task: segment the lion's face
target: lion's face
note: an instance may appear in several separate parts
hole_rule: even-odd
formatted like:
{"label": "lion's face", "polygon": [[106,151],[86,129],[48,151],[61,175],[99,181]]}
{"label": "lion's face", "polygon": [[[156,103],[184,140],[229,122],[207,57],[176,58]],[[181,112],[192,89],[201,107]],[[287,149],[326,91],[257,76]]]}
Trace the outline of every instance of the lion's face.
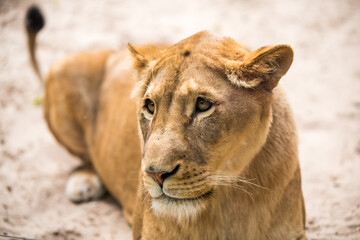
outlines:
{"label": "lion's face", "polygon": [[[225,60],[207,56],[208,52],[224,57],[216,47],[225,41],[219,41],[205,49],[195,36],[194,42],[188,39],[181,43],[159,53],[147,63],[143,65],[142,78],[137,89],[139,126],[143,143],[142,175],[144,187],[150,196],[154,212],[161,215],[170,215],[179,219],[195,217],[207,207],[211,200],[216,188],[227,183],[223,181],[230,176],[239,174],[249,163],[265,142],[271,119],[271,91],[262,86],[243,87],[238,84],[234,84],[234,70],[226,67]],[[239,61],[243,62],[247,52],[237,47],[235,54]],[[133,54],[141,55],[132,48]]]}

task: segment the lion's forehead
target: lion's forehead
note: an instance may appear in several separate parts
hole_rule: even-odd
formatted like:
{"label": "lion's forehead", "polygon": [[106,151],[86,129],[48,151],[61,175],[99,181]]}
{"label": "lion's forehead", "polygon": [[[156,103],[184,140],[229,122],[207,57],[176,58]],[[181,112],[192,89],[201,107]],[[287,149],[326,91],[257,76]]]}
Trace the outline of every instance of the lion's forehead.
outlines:
{"label": "lion's forehead", "polygon": [[156,100],[163,97],[171,95],[171,101],[173,97],[181,99],[182,98],[187,97],[191,98],[204,92],[208,93],[209,95],[220,96],[225,87],[227,80],[223,79],[207,68],[197,63],[187,62],[181,67],[167,67],[158,72],[150,81],[146,90],[145,95],[150,97]]}
{"label": "lion's forehead", "polygon": [[201,85],[192,77],[190,77],[180,82],[181,81],[175,82],[177,81],[169,81],[166,79],[161,80],[163,81],[155,81],[151,82],[148,88],[147,93],[155,96],[164,96],[166,92],[169,92],[169,90],[173,90],[174,95],[181,97],[184,96],[188,96],[193,94],[198,91],[201,87]]}
{"label": "lion's forehead", "polygon": [[190,78],[186,80],[179,84],[178,91],[178,95],[182,96],[186,96],[191,94],[195,92],[198,88],[199,90],[199,84],[195,81],[193,77],[190,77]]}

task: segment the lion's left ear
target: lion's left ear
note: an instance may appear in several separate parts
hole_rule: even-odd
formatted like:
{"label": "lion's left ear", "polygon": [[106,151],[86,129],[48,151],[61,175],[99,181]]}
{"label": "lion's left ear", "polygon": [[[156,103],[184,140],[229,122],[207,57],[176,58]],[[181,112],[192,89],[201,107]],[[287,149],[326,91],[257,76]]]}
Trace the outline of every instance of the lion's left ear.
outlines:
{"label": "lion's left ear", "polygon": [[131,44],[128,44],[128,48],[130,52],[134,59],[134,67],[140,72],[149,66],[150,62],[154,60],[159,57],[166,45],[158,44],[151,44],[139,46],[135,46]]}
{"label": "lion's left ear", "polygon": [[252,88],[257,86],[261,84],[269,91],[276,87],[281,77],[286,74],[292,63],[293,59],[293,51],[291,47],[286,45],[279,45],[272,47],[263,47],[250,53],[244,60],[243,62],[236,64],[234,62],[228,66],[227,74],[230,81],[235,84],[247,88]]}

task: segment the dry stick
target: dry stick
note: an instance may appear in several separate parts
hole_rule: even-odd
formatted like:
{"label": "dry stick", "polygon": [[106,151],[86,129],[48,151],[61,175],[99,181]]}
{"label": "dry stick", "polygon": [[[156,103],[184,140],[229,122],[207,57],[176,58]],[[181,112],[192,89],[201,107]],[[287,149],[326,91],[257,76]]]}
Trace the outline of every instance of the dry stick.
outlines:
{"label": "dry stick", "polygon": [[14,239],[29,240],[35,240],[37,239],[33,239],[21,237],[6,235],[1,235],[0,233],[0,238],[4,238],[8,239],[12,240],[10,239]]}

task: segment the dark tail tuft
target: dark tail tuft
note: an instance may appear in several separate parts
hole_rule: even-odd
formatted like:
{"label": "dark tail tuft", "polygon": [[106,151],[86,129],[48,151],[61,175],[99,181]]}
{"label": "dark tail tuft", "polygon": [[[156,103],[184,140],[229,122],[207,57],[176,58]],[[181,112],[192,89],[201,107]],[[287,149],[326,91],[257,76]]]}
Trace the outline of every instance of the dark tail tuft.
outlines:
{"label": "dark tail tuft", "polygon": [[26,14],[25,21],[26,30],[30,33],[36,34],[37,33],[44,27],[45,23],[44,18],[40,10],[36,5],[32,6],[28,9]]}
{"label": "dark tail tuft", "polygon": [[38,32],[44,27],[45,23],[44,17],[43,16],[40,10],[37,6],[32,6],[27,10],[25,18],[25,26],[27,34],[27,41],[31,64],[41,83],[43,84],[43,80],[41,72],[37,61],[35,52],[36,46],[36,37]]}

